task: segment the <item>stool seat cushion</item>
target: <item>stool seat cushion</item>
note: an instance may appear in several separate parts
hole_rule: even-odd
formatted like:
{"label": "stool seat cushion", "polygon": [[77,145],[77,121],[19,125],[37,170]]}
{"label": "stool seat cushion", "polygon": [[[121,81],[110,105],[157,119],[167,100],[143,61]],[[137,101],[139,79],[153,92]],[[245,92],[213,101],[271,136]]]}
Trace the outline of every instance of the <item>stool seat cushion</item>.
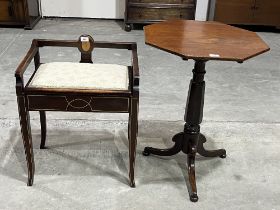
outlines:
{"label": "stool seat cushion", "polygon": [[115,90],[128,90],[129,83],[128,68],[129,67],[121,65],[113,64],[99,64],[83,63],[61,62],[50,62],[52,63],[41,64],[34,76],[29,84],[29,87],[34,88],[55,88],[78,89]]}

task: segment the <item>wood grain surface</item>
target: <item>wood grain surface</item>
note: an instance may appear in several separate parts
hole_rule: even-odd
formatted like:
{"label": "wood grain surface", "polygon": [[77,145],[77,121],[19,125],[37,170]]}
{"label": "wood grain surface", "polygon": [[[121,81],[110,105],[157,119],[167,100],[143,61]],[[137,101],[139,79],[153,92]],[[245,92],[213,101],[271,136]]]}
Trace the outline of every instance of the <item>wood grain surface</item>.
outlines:
{"label": "wood grain surface", "polygon": [[145,27],[145,43],[187,59],[202,60],[222,60],[242,62],[250,58],[267,51],[270,49],[266,43],[254,32],[252,32],[242,29],[217,22],[211,21],[175,20],[173,20],[150,25]]}

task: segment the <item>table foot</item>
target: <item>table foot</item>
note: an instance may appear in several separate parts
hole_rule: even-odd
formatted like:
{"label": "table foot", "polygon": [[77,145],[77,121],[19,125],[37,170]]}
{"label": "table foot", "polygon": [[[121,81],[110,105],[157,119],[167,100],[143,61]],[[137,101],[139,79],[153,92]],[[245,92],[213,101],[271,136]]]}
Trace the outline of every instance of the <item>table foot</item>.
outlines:
{"label": "table foot", "polygon": [[200,137],[198,142],[197,151],[201,156],[208,157],[215,157],[226,158],[226,150],[222,149],[214,150],[206,150],[203,145],[206,141],[206,137],[202,134],[200,134]]}
{"label": "table foot", "polygon": [[190,195],[190,200],[193,202],[197,202],[198,201],[198,197],[197,194],[194,194]]}
{"label": "table foot", "polygon": [[175,142],[174,146],[170,148],[166,149],[160,149],[149,147],[145,147],[143,153],[141,153],[145,156],[149,156],[151,154],[162,156],[170,156],[174,155],[178,153],[182,150],[182,146],[183,142],[184,134],[182,131],[181,133],[179,133],[174,136],[173,135],[172,141]]}

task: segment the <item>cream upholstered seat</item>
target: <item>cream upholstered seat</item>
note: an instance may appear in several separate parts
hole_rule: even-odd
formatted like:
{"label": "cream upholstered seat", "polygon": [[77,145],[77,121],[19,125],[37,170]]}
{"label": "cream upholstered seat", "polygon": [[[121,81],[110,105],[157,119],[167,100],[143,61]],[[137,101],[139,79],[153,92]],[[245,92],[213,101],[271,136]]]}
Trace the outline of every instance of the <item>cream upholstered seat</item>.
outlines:
{"label": "cream upholstered seat", "polygon": [[128,90],[129,82],[128,72],[128,68],[129,67],[115,64],[98,64],[84,63],[62,62],[50,62],[52,63],[41,64],[30,83],[28,87],[37,88],[53,88],[86,89],[111,90]]}

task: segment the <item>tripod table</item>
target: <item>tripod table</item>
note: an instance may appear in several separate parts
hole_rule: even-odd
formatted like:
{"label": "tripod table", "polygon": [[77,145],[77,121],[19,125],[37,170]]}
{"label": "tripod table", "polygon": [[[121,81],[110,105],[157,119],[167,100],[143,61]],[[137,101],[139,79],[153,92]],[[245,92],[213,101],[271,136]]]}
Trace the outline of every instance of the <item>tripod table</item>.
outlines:
{"label": "tripod table", "polygon": [[200,123],[202,122],[204,101],[205,83],[204,78],[206,62],[211,60],[230,61],[234,61],[241,63],[246,60],[269,50],[269,48],[256,33],[217,22],[211,21],[174,20],[173,20],[150,25],[145,27],[145,42],[149,45],[179,56],[186,60],[192,58],[195,62],[193,73],[193,77],[190,82],[188,96],[185,111],[185,119],[184,131],[176,134],[171,141],[175,142],[174,146],[168,149],[158,149],[150,147],[144,147],[143,155],[147,156],[151,154],[162,156],[169,156],[177,154],[181,151],[187,155],[188,172],[190,187],[190,200],[194,202],[198,201],[195,173],[195,159],[196,153],[206,157],[217,157],[226,158],[226,151],[223,149],[209,151],[204,149],[203,145],[206,141],[205,136],[200,133]]}

